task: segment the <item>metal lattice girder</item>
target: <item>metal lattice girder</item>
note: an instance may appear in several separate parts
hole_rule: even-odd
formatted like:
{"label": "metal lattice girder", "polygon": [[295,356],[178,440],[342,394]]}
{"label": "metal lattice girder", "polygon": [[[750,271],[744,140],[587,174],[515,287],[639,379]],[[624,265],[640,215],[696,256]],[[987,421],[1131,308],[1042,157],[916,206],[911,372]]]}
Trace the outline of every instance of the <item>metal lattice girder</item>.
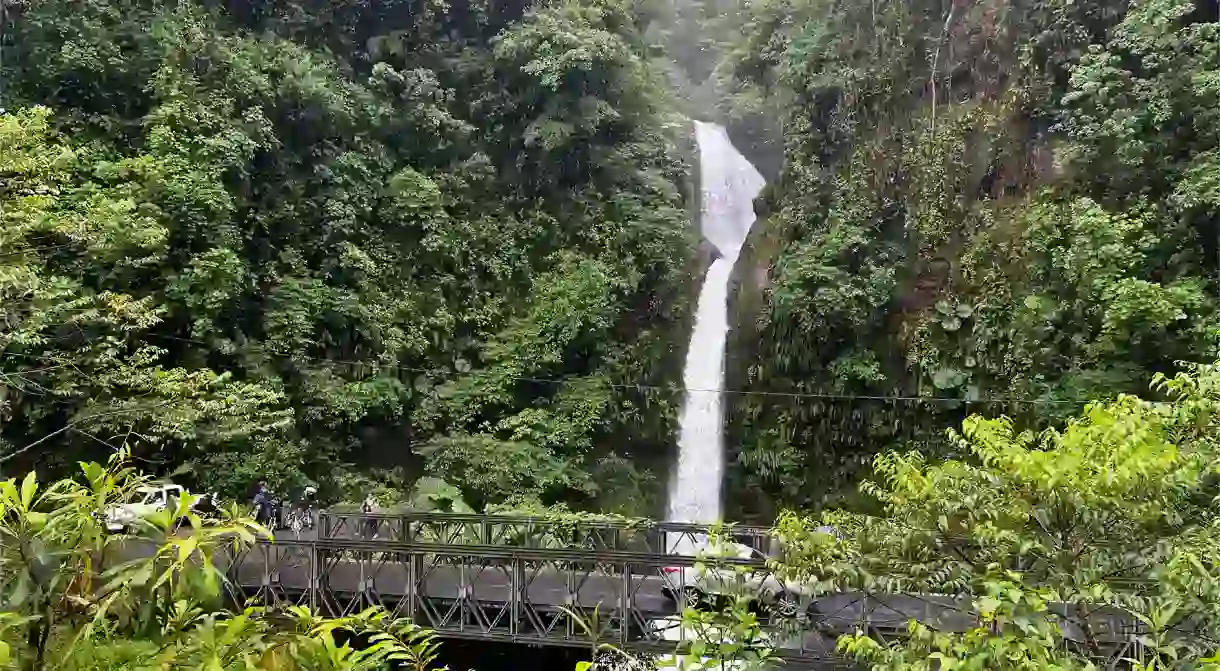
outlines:
{"label": "metal lattice girder", "polygon": [[[320,516],[320,540],[377,540],[446,545],[482,545],[552,549],[580,549],[651,554],[683,554],[707,539],[708,529],[699,525],[664,522],[559,521],[542,518],[470,515],[439,513],[412,513],[397,515],[322,512]],[[752,527],[729,527],[722,532],[723,538],[766,552],[775,550],[775,542],[769,530]]]}
{"label": "metal lattice girder", "polygon": [[395,515],[361,514],[337,514],[324,512],[319,514],[319,538],[329,540],[404,542],[409,539],[408,528],[408,517]]}
{"label": "metal lattice girder", "polygon": [[285,605],[301,605],[314,606],[317,551],[311,542],[281,541],[276,543],[260,543],[234,554],[227,553],[216,559],[217,566],[226,572],[226,586],[229,596],[239,607],[254,606],[281,607]]}
{"label": "metal lattice girder", "polygon": [[[662,626],[677,626],[677,606],[663,591],[662,569],[674,563],[674,556],[580,550],[415,544],[321,541],[261,544],[228,561],[228,571],[238,603],[266,605],[309,604],[325,614],[341,617],[378,604],[396,616],[407,617],[444,637],[583,647],[609,642],[630,650],[672,654],[684,644],[665,636]],[[964,600],[942,595],[872,595],[845,593],[824,596],[793,618],[767,613],[763,619],[777,654],[791,665],[824,665],[841,661],[834,651],[838,635],[861,630],[882,641],[903,635],[911,618],[935,625],[936,629],[961,631],[978,623]],[[1101,668],[1117,668],[1126,657],[1141,655],[1135,630],[1113,625],[1105,638]],[[1068,643],[1097,656],[1076,643]]]}
{"label": "metal lattice girder", "polygon": [[438,632],[441,636],[587,647],[600,643],[672,653],[682,642],[662,639],[653,629],[657,621],[676,616],[675,603],[662,592],[661,569],[672,562],[671,556],[640,557],[620,552],[607,559],[589,551],[551,551],[527,548],[490,553],[476,546],[421,550],[387,549],[379,543],[283,542],[256,546],[228,561],[228,574],[236,590],[233,598],[241,604],[269,605],[309,604],[327,615],[342,616],[376,605]]}
{"label": "metal lattice girder", "polygon": [[[696,566],[700,559],[683,552],[707,536],[700,526],[672,524],[558,523],[535,519],[433,514],[395,516],[322,514],[318,540],[255,546],[227,564],[235,602],[271,605],[308,604],[326,615],[346,615],[375,605],[434,630],[444,637],[583,647],[606,643],[641,652],[673,653],[684,644],[666,637],[663,627],[677,623],[678,607],[664,591],[663,568]],[[835,641],[842,634],[860,630],[881,641],[905,636],[911,618],[943,631],[963,631],[979,623],[967,599],[941,595],[874,595],[843,593],[823,596],[791,613],[766,610],[760,615],[779,656],[796,666],[835,663]],[[1113,668],[1126,656],[1141,654],[1137,633],[1120,614],[1092,608],[1089,623],[1091,640],[1103,642],[1101,668]],[[755,586],[770,573],[763,560],[733,558],[716,561],[733,576],[734,566],[749,573]],[[732,540],[758,548],[769,547],[772,539],[759,529],[735,530]],[[1062,617],[1069,645],[1082,648],[1070,614],[1050,609]]]}

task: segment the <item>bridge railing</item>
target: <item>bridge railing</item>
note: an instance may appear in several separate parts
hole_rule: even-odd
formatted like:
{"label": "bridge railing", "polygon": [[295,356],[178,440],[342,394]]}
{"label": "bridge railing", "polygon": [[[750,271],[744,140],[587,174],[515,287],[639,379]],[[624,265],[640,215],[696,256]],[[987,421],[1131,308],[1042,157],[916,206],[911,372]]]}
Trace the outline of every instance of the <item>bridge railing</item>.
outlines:
{"label": "bridge railing", "polygon": [[[250,547],[222,560],[232,600],[240,605],[304,605],[334,616],[350,615],[371,606],[380,606],[394,617],[406,617],[444,637],[590,648],[602,642],[641,652],[669,654],[705,637],[699,627],[682,624],[680,604],[664,592],[663,570],[673,562],[691,562],[693,557],[646,556],[628,552],[595,553],[584,549],[514,548],[508,546],[412,544],[392,541],[305,541],[279,540]],[[836,663],[834,634],[809,631],[778,620],[767,624],[768,644],[784,645],[781,657],[798,668]]]}
{"label": "bridge railing", "polygon": [[[223,561],[231,596],[238,605],[307,605],[333,616],[351,615],[373,605],[385,608],[392,616],[407,617],[445,637],[581,647],[607,643],[642,652],[671,653],[688,643],[705,639],[698,630],[685,631],[678,604],[663,592],[661,573],[673,557],[596,557],[586,550],[500,547],[495,557],[488,546],[456,545],[435,549],[399,549],[398,543],[279,541],[253,546]],[[882,641],[904,637],[913,618],[939,631],[964,631],[981,623],[968,597],[924,594],[875,594],[847,592],[821,595],[800,613],[783,615],[764,609],[760,614],[768,644],[778,656],[794,667],[838,665],[845,661],[835,653],[838,636],[857,630]],[[1089,608],[1088,637],[1064,604],[1052,604],[1050,610],[1061,618],[1067,646],[1099,658],[1099,667],[1111,671],[1124,667],[1124,660],[1141,658],[1141,628],[1120,610]]]}
{"label": "bridge railing", "polygon": [[[372,514],[328,512],[319,515],[319,541],[358,541],[416,545],[465,546],[499,546],[551,550],[580,550],[650,555],[692,556],[708,543],[709,532],[707,526],[672,522],[644,522],[593,520],[560,520],[530,517],[467,515],[444,513]],[[774,555],[777,545],[770,531],[762,528],[730,526],[717,531],[718,542],[734,542],[753,549],[763,556]]]}

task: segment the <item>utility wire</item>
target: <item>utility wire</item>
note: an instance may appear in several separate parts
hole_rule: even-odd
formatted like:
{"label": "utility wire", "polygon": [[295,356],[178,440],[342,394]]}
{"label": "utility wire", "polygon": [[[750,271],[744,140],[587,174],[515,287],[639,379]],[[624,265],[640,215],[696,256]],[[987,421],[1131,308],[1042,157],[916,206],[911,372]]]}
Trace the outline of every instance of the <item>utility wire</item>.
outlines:
{"label": "utility wire", "polygon": [[[764,390],[688,388],[672,385],[659,385],[616,383],[605,383],[606,387],[622,390],[675,393],[720,393],[725,395],[784,398],[854,401],[902,402],[921,402],[951,404],[986,404],[1080,406],[1095,399],[1023,399],[1008,397],[987,397],[972,399],[911,395],[878,395],[833,393],[768,391]],[[337,359],[279,352],[246,344],[245,350],[274,357],[287,358],[337,366],[364,367],[420,374],[437,374],[440,370],[374,362]],[[571,378],[547,378],[519,375],[505,376],[512,381],[541,384],[559,385],[571,382]],[[201,340],[153,333],[141,337],[191,344],[211,348],[213,344]],[[0,356],[23,357],[57,363],[66,361],[62,358],[11,352],[0,352]],[[472,377],[484,374],[480,370],[458,374]]]}
{"label": "utility wire", "polygon": [[[917,395],[872,395],[833,393],[768,391],[737,389],[708,389],[639,384],[607,383],[610,388],[651,392],[720,393],[724,395],[808,399],[862,401],[996,404],[1077,406],[1085,404],[1090,400],[1022,399],[1007,397],[993,397],[973,399],[964,399]],[[247,346],[246,349],[277,357],[356,367],[365,366],[421,374],[435,374],[439,370],[363,361],[352,361],[270,351],[264,348]],[[513,375],[508,378],[516,381],[540,384],[563,384],[571,380],[562,378],[542,378],[529,376]],[[49,251],[78,244],[74,242],[38,248],[32,248],[0,253],[0,258],[9,256],[42,251]],[[144,337],[157,338],[193,344],[205,347],[213,347],[210,343],[189,338],[147,333]],[[60,314],[82,314],[91,312],[104,311],[106,306],[93,306],[68,310]],[[469,372],[462,375],[478,375],[478,372]],[[6,0],[0,0],[1,9]],[[0,29],[4,25],[0,19]]]}
{"label": "utility wire", "polygon": [[[81,242],[71,242],[54,245],[41,247],[34,247],[15,250],[0,253],[0,258],[4,258],[8,257],[54,250],[85,244]],[[2,5],[4,0],[0,0],[0,5]]]}
{"label": "utility wire", "polygon": [[[132,413],[132,408],[122,408],[114,410],[99,412],[79,418],[54,431],[48,433],[19,449],[7,454],[0,455],[0,463],[6,462],[20,455],[58,435],[73,430],[78,426],[90,420],[104,417]],[[141,410],[149,410],[170,405],[177,401],[172,399],[141,408]]]}
{"label": "utility wire", "polygon": [[[1022,399],[999,397],[982,398],[973,400],[925,396],[875,395],[805,392],[787,392],[748,390],[688,388],[675,386],[615,383],[607,383],[607,387],[628,390],[674,392],[719,393],[731,395],[794,398],[807,398],[829,400],[856,400],[910,402],[1021,404],[1034,404],[1081,405],[1091,401],[1044,399]],[[438,369],[427,369],[393,364],[335,359],[296,354],[292,355],[247,345],[246,349],[274,356],[329,364],[389,369],[420,374],[436,374]],[[542,378],[518,375],[513,375],[506,378],[517,381],[544,384],[564,384],[572,380],[563,378]],[[147,337],[187,343],[208,347],[214,346],[206,342],[194,339],[157,334],[146,334]],[[481,373],[472,372],[458,374],[474,376]]]}
{"label": "utility wire", "polygon": [[[958,404],[1063,405],[1083,405],[1093,400],[1022,399],[1007,397],[989,397],[974,399],[905,395],[876,395],[808,392],[786,392],[761,390],[690,388],[675,386],[617,383],[605,383],[606,387],[623,390],[677,393],[721,393],[725,395],[828,400],[899,402],[922,402]],[[440,370],[374,362],[347,360],[296,354],[288,354],[248,345],[244,349],[275,357],[288,358],[331,365],[393,370],[418,374],[436,374]],[[546,378],[518,375],[510,375],[507,379],[520,382],[557,385],[570,383],[572,378]],[[194,339],[158,334],[146,334],[142,337],[186,343],[212,348],[210,343]],[[12,352],[0,352],[0,356],[22,357],[62,364],[65,358]],[[470,371],[458,375],[475,376],[483,374],[479,371]]]}

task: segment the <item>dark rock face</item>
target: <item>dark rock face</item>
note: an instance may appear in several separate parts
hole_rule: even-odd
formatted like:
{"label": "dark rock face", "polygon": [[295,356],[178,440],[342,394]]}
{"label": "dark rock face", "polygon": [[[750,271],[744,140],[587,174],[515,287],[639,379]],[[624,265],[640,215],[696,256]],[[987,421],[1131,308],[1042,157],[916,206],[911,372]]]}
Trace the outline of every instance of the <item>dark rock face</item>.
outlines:
{"label": "dark rock face", "polygon": [[784,163],[784,145],[777,124],[773,124],[770,120],[756,118],[742,121],[729,121],[725,124],[732,142],[766,179],[768,184],[774,183],[780,174]]}

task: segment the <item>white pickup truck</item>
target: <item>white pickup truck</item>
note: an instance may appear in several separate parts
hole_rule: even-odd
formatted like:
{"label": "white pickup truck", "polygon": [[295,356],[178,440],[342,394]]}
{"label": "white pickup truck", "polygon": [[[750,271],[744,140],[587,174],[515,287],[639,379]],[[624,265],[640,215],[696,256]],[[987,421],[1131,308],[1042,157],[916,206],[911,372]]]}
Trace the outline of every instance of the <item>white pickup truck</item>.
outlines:
{"label": "white pickup truck", "polygon": [[765,562],[768,558],[756,549],[739,543],[707,540],[696,544],[690,554],[707,560],[701,565],[693,567],[666,567],[662,569],[663,591],[686,607],[698,608],[709,602],[738,593],[753,593],[776,612],[785,617],[795,616],[808,596],[808,589],[799,583],[782,580],[769,570],[742,571],[733,566],[716,566],[715,558],[730,558]]}
{"label": "white pickup truck", "polygon": [[[687,539],[675,545],[674,550],[677,554],[699,557],[705,560],[696,566],[662,568],[663,591],[684,606],[696,609],[738,594],[752,593],[774,613],[784,617],[795,617],[812,602],[816,586],[785,579],[768,569],[755,570],[743,569],[730,565],[717,565],[716,558],[729,558],[767,563],[770,558],[759,550],[740,543],[704,537],[700,539]],[[831,542],[839,542],[839,532],[831,526],[822,526],[815,529]]]}
{"label": "white pickup truck", "polygon": [[107,530],[113,533],[126,532],[139,519],[167,507],[171,501],[175,501],[188,493],[182,486],[169,483],[157,484],[138,487],[136,498],[131,502],[110,507],[104,513],[104,519]]}

